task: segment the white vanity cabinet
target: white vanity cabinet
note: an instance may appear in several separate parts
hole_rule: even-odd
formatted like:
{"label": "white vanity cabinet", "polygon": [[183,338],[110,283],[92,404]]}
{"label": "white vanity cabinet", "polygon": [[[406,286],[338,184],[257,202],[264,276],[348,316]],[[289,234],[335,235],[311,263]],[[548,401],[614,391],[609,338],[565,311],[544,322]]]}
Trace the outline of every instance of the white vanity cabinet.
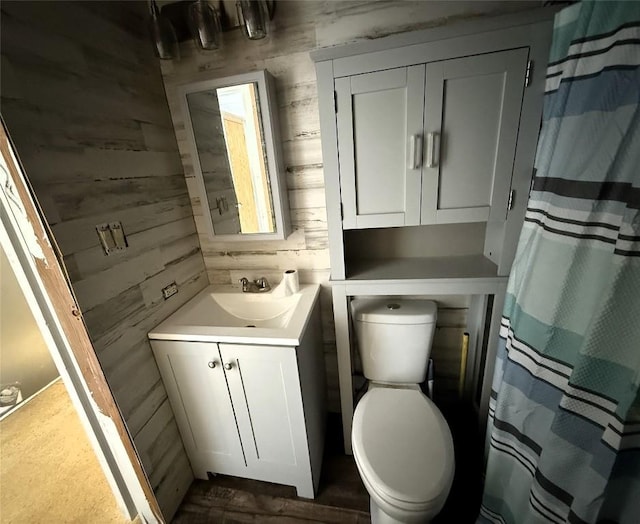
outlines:
{"label": "white vanity cabinet", "polygon": [[319,361],[311,346],[287,347],[170,340],[151,340],[153,351],[174,412],[196,478],[208,479],[208,472],[225,474],[296,486],[299,496],[313,498],[318,485],[323,436],[323,414],[320,407],[323,394],[321,376],[315,369]]}
{"label": "white vanity cabinet", "polygon": [[336,114],[340,182],[343,208],[343,229],[349,229],[485,221],[499,216],[503,221],[506,216],[529,53],[528,48],[520,48],[335,78]]}

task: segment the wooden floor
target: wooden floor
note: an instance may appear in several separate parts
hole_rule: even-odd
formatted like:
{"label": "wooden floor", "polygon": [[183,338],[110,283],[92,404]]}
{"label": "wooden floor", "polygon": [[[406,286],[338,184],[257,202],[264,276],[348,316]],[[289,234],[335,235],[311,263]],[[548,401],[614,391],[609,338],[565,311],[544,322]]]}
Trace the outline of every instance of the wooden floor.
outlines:
{"label": "wooden floor", "polygon": [[[223,523],[227,524],[244,523],[359,523],[369,523],[369,497],[361,481],[352,457],[344,455],[341,440],[342,430],[337,416],[331,415],[329,419],[326,448],[318,496],[313,501],[296,497],[296,488],[220,475],[209,481],[195,480],[172,522],[178,524]],[[439,524],[470,524],[476,522],[481,494],[481,441],[478,435],[473,415],[459,405],[453,405],[442,410],[453,432],[456,451],[456,473],[453,486],[446,504],[442,511],[433,522]]]}

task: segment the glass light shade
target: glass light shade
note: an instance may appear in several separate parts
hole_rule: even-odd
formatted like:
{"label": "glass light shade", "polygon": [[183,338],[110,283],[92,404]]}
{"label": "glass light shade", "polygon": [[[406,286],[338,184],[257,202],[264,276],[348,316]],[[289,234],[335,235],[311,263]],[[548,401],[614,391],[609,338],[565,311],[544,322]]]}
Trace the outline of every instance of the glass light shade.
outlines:
{"label": "glass light shade", "polygon": [[189,12],[188,21],[190,30],[197,46],[202,49],[207,50],[211,50],[219,48],[221,43],[221,26],[219,13],[216,8],[204,0],[197,0],[189,6]]}
{"label": "glass light shade", "polygon": [[239,0],[236,5],[238,14],[239,21],[243,27],[245,34],[249,39],[254,40],[261,39],[267,36],[268,32],[267,24],[269,19],[267,6],[265,0]]}
{"label": "glass light shade", "polygon": [[156,57],[165,60],[170,59],[179,58],[179,50],[176,35],[173,27],[170,21],[160,13],[155,1],[150,2],[150,11],[149,30]]}

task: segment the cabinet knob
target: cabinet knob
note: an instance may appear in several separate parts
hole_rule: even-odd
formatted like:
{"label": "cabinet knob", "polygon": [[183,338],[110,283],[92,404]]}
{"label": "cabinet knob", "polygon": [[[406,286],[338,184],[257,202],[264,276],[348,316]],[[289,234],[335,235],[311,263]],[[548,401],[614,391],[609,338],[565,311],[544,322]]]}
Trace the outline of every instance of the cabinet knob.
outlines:
{"label": "cabinet knob", "polygon": [[224,368],[227,370],[231,370],[233,367],[232,363],[226,363],[225,365],[224,363]]}
{"label": "cabinet knob", "polygon": [[216,367],[216,362],[213,360],[208,362],[208,366],[212,369]]}

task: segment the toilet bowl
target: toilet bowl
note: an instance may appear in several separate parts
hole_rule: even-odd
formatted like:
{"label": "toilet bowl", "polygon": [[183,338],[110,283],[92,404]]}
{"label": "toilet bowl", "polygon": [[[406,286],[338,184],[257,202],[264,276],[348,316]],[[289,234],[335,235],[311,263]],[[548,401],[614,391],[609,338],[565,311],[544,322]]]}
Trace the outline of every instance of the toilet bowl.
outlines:
{"label": "toilet bowl", "polygon": [[362,480],[371,498],[371,518],[373,524],[427,523],[440,512],[447,498],[454,476],[454,454],[452,437],[446,421],[435,405],[417,388],[379,386],[373,383],[355,408],[352,431],[352,444],[355,461]]}
{"label": "toilet bowl", "polygon": [[364,484],[370,495],[371,516],[373,524],[428,523],[443,507],[452,483],[454,472],[454,454],[452,438],[446,421],[433,402],[422,393],[418,385],[425,380],[437,318],[437,305],[432,300],[381,298],[353,298],[351,307],[364,375],[370,381],[369,389],[356,406],[352,428],[352,445],[355,461]]}

